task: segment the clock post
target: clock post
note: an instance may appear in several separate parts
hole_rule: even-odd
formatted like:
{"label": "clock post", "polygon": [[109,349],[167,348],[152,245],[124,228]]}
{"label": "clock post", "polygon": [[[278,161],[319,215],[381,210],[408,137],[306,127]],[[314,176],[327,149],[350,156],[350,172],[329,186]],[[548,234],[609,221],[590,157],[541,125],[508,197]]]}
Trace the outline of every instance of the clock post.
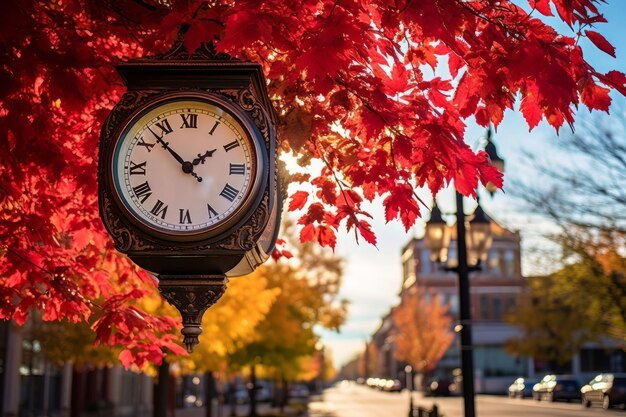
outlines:
{"label": "clock post", "polygon": [[163,55],[130,61],[116,66],[128,89],[110,113],[101,130],[98,173],[99,207],[102,220],[117,249],[158,279],[160,294],[182,314],[184,342],[189,352],[199,341],[202,314],[224,294],[229,278],[250,273],[268,258],[274,246],[280,222],[282,195],[276,156],[275,115],[268,96],[260,64],[235,60],[224,54],[217,54],[206,44],[190,56],[180,41]]}

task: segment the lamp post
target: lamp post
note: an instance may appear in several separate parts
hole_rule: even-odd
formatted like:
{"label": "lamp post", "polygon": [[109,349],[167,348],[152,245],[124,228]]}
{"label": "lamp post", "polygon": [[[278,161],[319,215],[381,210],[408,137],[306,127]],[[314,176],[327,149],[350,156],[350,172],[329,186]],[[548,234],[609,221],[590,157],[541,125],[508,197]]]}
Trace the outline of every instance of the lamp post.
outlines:
{"label": "lamp post", "polygon": [[[406,365],[404,369],[405,373],[405,381],[410,400],[409,403],[409,412],[408,416],[413,417],[413,410],[414,406],[413,401],[413,388],[412,373],[412,369],[411,365]],[[411,382],[410,389],[409,386],[409,382]]]}
{"label": "lamp post", "polygon": [[[490,222],[479,204],[469,222],[464,213],[463,195],[456,191],[456,233],[457,257],[456,262],[450,261],[448,254],[454,230],[446,224],[438,207],[434,206],[432,211],[431,218],[426,224],[425,243],[435,261],[443,263],[445,270],[457,272],[458,276],[460,334],[461,344],[461,364],[465,417],[475,417],[475,410],[474,369],[471,324],[471,307],[469,273],[480,270],[480,262],[486,258],[491,243]],[[487,134],[487,151],[493,163],[499,170],[503,171],[504,162],[498,155],[491,139],[491,129]]]}
{"label": "lamp post", "polygon": [[[435,260],[444,264],[444,269],[458,274],[460,336],[461,342],[461,363],[465,417],[475,417],[474,390],[474,373],[471,326],[471,308],[469,278],[469,272],[480,270],[480,261],[485,258],[491,242],[488,219],[479,204],[469,223],[464,213],[463,206],[463,196],[456,192],[456,233],[445,223],[437,206],[433,208],[431,218],[426,226],[425,242]],[[455,260],[448,257],[448,253],[453,234],[456,234],[457,255]]]}
{"label": "lamp post", "polygon": [[406,387],[409,392],[412,392],[413,390],[412,373],[412,369],[411,365],[406,365],[404,369],[405,373],[405,381]]}

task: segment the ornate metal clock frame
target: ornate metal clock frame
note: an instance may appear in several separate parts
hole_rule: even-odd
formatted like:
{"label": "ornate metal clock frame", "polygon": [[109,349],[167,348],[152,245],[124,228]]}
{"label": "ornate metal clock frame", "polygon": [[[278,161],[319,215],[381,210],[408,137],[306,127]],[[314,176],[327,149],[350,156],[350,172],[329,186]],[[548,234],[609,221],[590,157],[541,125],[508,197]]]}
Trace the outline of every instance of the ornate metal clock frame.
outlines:
{"label": "ornate metal clock frame", "polygon": [[[117,250],[125,254],[139,266],[152,273],[158,279],[160,294],[180,311],[183,321],[184,344],[190,352],[199,341],[197,336],[202,332],[200,325],[204,311],[218,300],[226,290],[228,277],[248,274],[266,260],[273,249],[280,221],[282,196],[276,160],[275,115],[268,96],[260,64],[235,60],[225,54],[215,54],[210,45],[204,45],[190,56],[181,42],[177,42],[171,50],[162,55],[130,61],[116,67],[129,89],[110,113],[101,130],[98,176],[100,214],[106,228],[112,237]],[[261,188],[245,212],[234,225],[213,235],[205,233],[200,240],[168,238],[151,232],[124,209],[116,196],[112,164],[113,150],[123,128],[137,111],[165,94],[176,92],[183,96],[194,91],[207,92],[235,106],[245,114],[258,130],[262,143],[261,150],[265,162]]]}

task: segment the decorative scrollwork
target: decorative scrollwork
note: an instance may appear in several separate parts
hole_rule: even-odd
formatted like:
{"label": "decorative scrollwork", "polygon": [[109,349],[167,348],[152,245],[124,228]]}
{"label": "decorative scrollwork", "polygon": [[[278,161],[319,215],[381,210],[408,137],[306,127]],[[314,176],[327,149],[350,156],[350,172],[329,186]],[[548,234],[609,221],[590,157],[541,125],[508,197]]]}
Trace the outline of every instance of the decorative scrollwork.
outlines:
{"label": "decorative scrollwork", "polygon": [[213,43],[202,43],[198,49],[191,54],[190,55],[184,44],[182,36],[179,36],[170,49],[164,53],[146,57],[137,60],[137,62],[146,61],[154,62],[155,60],[160,61],[205,61],[209,60],[214,61],[240,61],[225,53],[216,51]]}
{"label": "decorative scrollwork", "polygon": [[216,249],[242,251],[248,251],[252,249],[262,234],[265,226],[269,220],[270,213],[269,210],[269,194],[266,190],[258,207],[248,221],[241,227],[224,239],[213,244],[202,247],[202,249],[207,249],[211,248]]}
{"label": "decorative scrollwork", "polygon": [[184,336],[184,343],[190,353],[199,342],[198,337],[202,332],[200,326],[204,312],[218,300],[225,293],[228,281],[227,277],[220,275],[208,275],[186,276],[161,275],[159,278],[159,290],[162,296],[172,305],[178,309],[182,316],[183,328],[181,332]]}
{"label": "decorative scrollwork", "polygon": [[240,105],[243,109],[250,112],[257,103],[257,101],[252,93],[249,89],[241,89],[238,94],[238,101]]}
{"label": "decorative scrollwork", "polygon": [[242,89],[238,91],[237,102],[252,118],[265,140],[266,149],[270,150],[270,142],[271,138],[270,131],[270,121],[266,111],[249,89]]}
{"label": "decorative scrollwork", "polygon": [[114,138],[114,133],[133,110],[139,107],[156,95],[162,93],[162,91],[154,90],[143,90],[139,91],[129,91],[124,94],[121,99],[112,110],[105,122],[102,129],[104,134],[100,136],[108,140]]}
{"label": "decorative scrollwork", "polygon": [[123,223],[119,214],[115,212],[115,208],[107,192],[103,192],[101,197],[102,201],[102,214],[104,223],[113,238],[116,249],[121,252],[126,253],[132,250],[151,250],[156,247],[152,244],[148,243],[137,234],[134,230]]}

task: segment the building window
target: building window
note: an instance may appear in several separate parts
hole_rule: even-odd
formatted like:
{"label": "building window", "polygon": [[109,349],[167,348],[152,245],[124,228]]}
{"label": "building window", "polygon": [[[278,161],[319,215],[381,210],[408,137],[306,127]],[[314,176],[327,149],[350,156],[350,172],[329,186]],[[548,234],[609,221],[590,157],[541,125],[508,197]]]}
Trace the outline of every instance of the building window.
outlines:
{"label": "building window", "polygon": [[597,372],[609,372],[614,370],[611,367],[611,353],[605,349],[591,348],[583,348],[580,352],[580,361],[581,371],[590,373]]}
{"label": "building window", "polygon": [[407,288],[411,286],[416,281],[415,270],[415,264],[416,260],[412,257],[403,262],[404,287]]}
{"label": "building window", "polygon": [[517,301],[515,297],[513,296],[514,297],[509,297],[507,302],[508,304],[507,309],[507,313],[510,314],[514,312],[516,305]]}
{"label": "building window", "polygon": [[481,295],[480,298],[480,318],[483,319],[487,319],[489,315],[489,312],[488,299],[487,295]]}
{"label": "building window", "polygon": [[440,296],[439,302],[440,306],[445,306],[449,301],[449,295],[444,293],[443,292]]}
{"label": "building window", "polygon": [[425,274],[428,274],[432,272],[430,256],[429,250],[424,249],[420,251],[421,259],[421,272]]}
{"label": "building window", "polygon": [[492,275],[501,275],[501,266],[499,250],[495,249],[491,249],[489,253],[488,258],[488,265],[489,273]]}
{"label": "building window", "polygon": [[506,352],[503,346],[475,346],[474,351],[475,365],[476,369],[481,369],[484,377],[502,377],[506,376],[511,377],[525,374],[527,362],[521,358],[513,356]]}
{"label": "building window", "polygon": [[448,264],[451,265],[458,265],[458,259],[457,257],[456,242],[453,247],[452,244],[448,250]]}
{"label": "building window", "polygon": [[493,300],[494,317],[492,317],[496,320],[501,320],[502,318],[502,302],[501,298],[497,297],[496,296]]}
{"label": "building window", "polygon": [[511,278],[515,276],[515,254],[513,250],[506,250],[504,253],[504,273],[505,277],[509,277]]}
{"label": "building window", "polygon": [[459,302],[458,295],[454,294],[453,293],[450,297],[449,301],[450,305],[450,310],[449,310],[452,315],[458,315],[459,311]]}

